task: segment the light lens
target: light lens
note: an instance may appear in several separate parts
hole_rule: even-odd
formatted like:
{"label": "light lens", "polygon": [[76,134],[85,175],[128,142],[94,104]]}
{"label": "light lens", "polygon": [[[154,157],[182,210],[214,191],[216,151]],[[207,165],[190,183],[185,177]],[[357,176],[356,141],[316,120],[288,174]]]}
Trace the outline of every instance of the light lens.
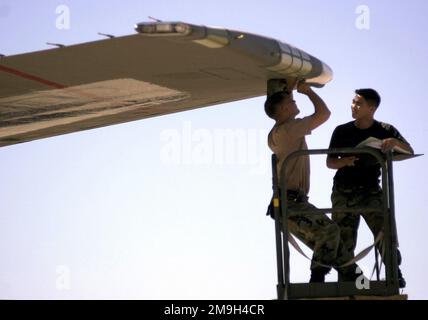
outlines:
{"label": "light lens", "polygon": [[135,30],[140,33],[151,34],[186,34],[190,32],[190,26],[186,24],[182,23],[162,23],[164,22],[157,23],[153,23],[149,22],[151,23],[140,23],[135,26]]}

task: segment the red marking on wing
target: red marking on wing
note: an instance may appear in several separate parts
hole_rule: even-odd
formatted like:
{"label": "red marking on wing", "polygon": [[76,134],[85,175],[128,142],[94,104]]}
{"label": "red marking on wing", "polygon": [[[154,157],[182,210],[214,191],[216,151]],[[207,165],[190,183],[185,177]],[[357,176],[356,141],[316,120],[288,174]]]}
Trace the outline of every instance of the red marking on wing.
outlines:
{"label": "red marking on wing", "polygon": [[59,89],[66,88],[66,86],[61,84],[57,83],[26,73],[19,70],[4,66],[0,65],[0,71],[3,71],[20,77],[38,82],[51,87]]}

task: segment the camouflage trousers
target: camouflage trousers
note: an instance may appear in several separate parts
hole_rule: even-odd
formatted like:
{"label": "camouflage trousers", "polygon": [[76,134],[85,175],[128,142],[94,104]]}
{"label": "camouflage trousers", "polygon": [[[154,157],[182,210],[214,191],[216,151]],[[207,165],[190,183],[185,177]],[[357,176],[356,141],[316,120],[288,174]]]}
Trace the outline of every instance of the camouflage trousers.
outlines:
{"label": "camouflage trousers", "polygon": [[[340,229],[335,222],[330,219],[326,214],[299,214],[290,212],[288,216],[288,227],[289,231],[306,245],[313,250],[311,269],[319,268],[321,266],[315,262],[318,262],[325,265],[332,265],[336,266],[341,265],[352,259],[348,252],[343,250],[343,246],[340,237]],[[288,209],[294,211],[301,211],[305,210],[316,209],[316,207],[307,201],[298,202],[288,199],[287,204]],[[352,266],[337,270],[344,273],[354,272],[356,265]]]}
{"label": "camouflage trousers", "polygon": [[[356,246],[358,230],[361,215],[363,217],[374,236],[375,239],[383,228],[384,220],[383,212],[373,212],[363,213],[359,214],[355,213],[333,213],[332,219],[339,226],[341,239],[344,247],[343,249],[348,256],[354,256],[354,251]],[[382,190],[378,188],[373,190],[368,190],[360,192],[342,191],[335,187],[331,196],[332,204],[333,209],[338,208],[366,207],[381,208],[382,206]]]}

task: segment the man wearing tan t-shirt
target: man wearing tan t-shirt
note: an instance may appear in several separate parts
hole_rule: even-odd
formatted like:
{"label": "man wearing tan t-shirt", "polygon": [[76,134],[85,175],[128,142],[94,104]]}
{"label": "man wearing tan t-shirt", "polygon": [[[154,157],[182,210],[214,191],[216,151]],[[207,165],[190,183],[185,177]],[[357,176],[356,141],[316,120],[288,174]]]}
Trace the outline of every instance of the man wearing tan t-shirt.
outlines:
{"label": "man wearing tan t-shirt", "polygon": [[[279,175],[282,164],[286,157],[297,150],[307,150],[305,136],[311,134],[312,130],[318,127],[329,119],[330,112],[323,100],[314,92],[308,84],[300,82],[297,87],[298,92],[307,96],[314,105],[315,111],[312,115],[299,119],[295,117],[300,113],[291,93],[278,92],[267,98],[265,105],[265,113],[276,122],[268,137],[268,144],[270,148],[276,155],[278,160],[277,171]],[[290,232],[313,250],[310,282],[324,282],[325,275],[332,269],[319,265],[340,265],[353,258],[341,255],[340,228],[326,215],[302,215],[290,214],[288,218],[288,225]],[[300,156],[292,159],[287,165],[285,173],[287,205],[290,210],[302,210],[316,208],[307,201],[310,184],[310,171],[309,156]],[[337,270],[341,273],[347,274],[355,269],[348,267]]]}

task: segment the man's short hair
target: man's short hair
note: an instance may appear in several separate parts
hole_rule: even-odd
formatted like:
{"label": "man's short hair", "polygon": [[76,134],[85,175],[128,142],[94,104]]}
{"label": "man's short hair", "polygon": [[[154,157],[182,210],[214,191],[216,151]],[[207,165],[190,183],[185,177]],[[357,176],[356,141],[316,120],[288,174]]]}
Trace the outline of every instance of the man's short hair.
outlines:
{"label": "man's short hair", "polygon": [[355,90],[355,93],[358,95],[362,96],[368,103],[372,104],[376,108],[380,105],[381,101],[381,98],[377,91],[376,90],[367,88],[369,89],[359,89]]}
{"label": "man's short hair", "polygon": [[269,96],[264,104],[265,112],[269,117],[275,120],[278,105],[286,98],[289,97],[289,93],[284,91],[279,91]]}

